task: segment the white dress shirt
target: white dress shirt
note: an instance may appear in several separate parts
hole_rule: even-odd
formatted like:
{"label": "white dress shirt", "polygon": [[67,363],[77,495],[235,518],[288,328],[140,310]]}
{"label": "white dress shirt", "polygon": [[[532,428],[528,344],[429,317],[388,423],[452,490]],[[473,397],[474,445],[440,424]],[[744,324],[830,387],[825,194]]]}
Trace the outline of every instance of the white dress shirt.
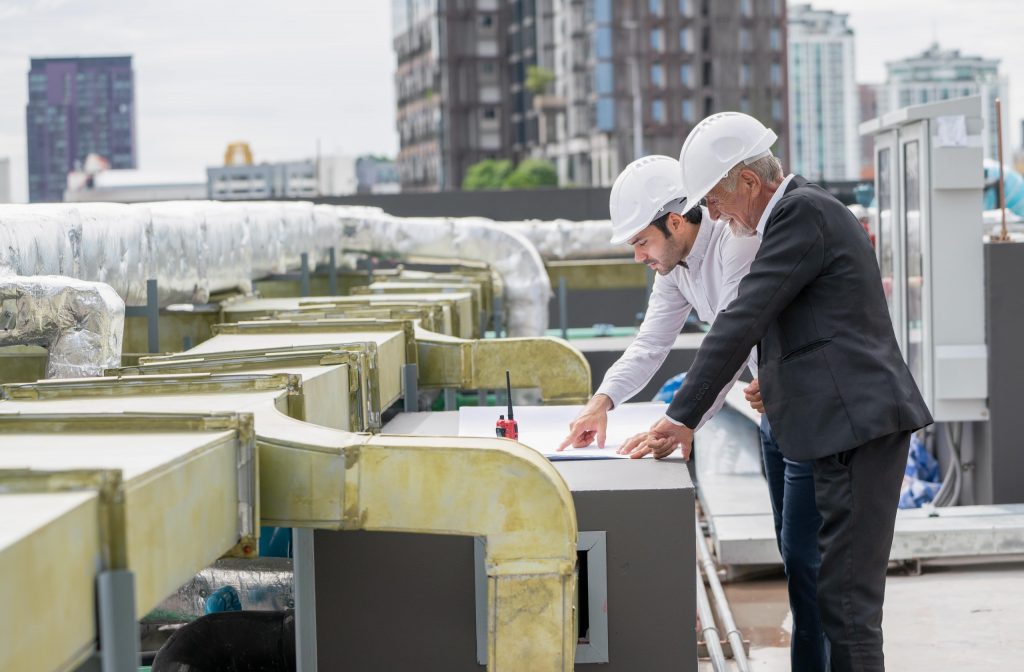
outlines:
{"label": "white dress shirt", "polygon": [[[667,275],[656,276],[644,320],[636,337],[616,363],[609,369],[596,393],[606,394],[616,406],[628,400],[647,385],[666,358],[691,310],[695,310],[701,320],[710,324],[723,309],[735,298],[739,282],[747,273],[760,244],[759,237],[734,237],[726,223],[712,219],[703,207],[703,220],[692,248],[685,261],[686,267],[678,266]],[[701,426],[721,408],[730,385],[723,389],[715,403],[701,421]],[[747,360],[750,372],[757,377],[756,348]]]}
{"label": "white dress shirt", "polygon": [[766,205],[765,209],[759,220],[756,228],[756,232],[758,240],[762,240],[767,220],[778,201],[781,199],[794,176],[792,173],[785,177]]}

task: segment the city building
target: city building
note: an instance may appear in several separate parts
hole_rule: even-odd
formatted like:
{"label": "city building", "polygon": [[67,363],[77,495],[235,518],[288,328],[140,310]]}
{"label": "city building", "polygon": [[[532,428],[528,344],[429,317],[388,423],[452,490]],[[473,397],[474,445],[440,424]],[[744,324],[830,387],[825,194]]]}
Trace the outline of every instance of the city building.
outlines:
{"label": "city building", "polygon": [[545,158],[556,164],[560,185],[609,186],[622,168],[639,155],[653,153],[677,156],[683,139],[699,120],[715,111],[738,110],[752,114],[774,128],[781,138],[775,150],[785,162],[788,152],[786,12],[784,0],[741,0],[729,3],[698,0],[393,0],[393,27],[400,150],[397,163],[403,191],[458,189],[469,166],[483,159]]}
{"label": "city building", "polygon": [[[879,117],[878,95],[879,84],[858,84],[859,113],[858,124]],[[860,136],[859,153],[859,178],[865,180],[873,180],[875,174],[874,165],[874,145],[873,136],[869,135]]]}
{"label": "city building", "polygon": [[97,154],[105,158],[113,169],[136,168],[136,132],[133,70],[130,56],[79,58],[32,58],[28,78],[29,95],[26,113],[29,189],[30,202],[60,201],[65,190],[67,177],[90,154]]}
{"label": "city building", "polygon": [[999,59],[988,59],[978,56],[968,56],[955,49],[942,49],[936,42],[920,54],[901,60],[886,63],[887,79],[879,93],[879,110],[881,114],[907,106],[980,94],[983,100],[982,116],[986,131],[984,135],[984,157],[994,159],[998,157],[995,101],[997,97],[1003,99],[1003,132],[1004,152],[1009,146],[1009,128],[1006,102],[1008,98],[1008,79],[999,74]]}
{"label": "city building", "polygon": [[357,193],[399,193],[401,188],[397,163],[393,160],[385,157],[368,155],[359,157],[355,163],[355,170],[357,178]]}
{"label": "city building", "polygon": [[392,0],[393,43],[397,59],[395,78],[400,149],[397,162],[403,191],[431,191],[460,188],[468,166],[485,159],[506,156],[509,151],[507,140],[509,115],[508,90],[504,53],[507,31],[507,0]]}
{"label": "city building", "polygon": [[311,160],[247,165],[235,165],[207,168],[207,180],[208,198],[215,200],[247,200],[293,198],[313,198],[320,195],[316,161]]}
{"label": "city building", "polygon": [[10,171],[10,158],[0,158],[0,203],[7,203],[11,202]]}
{"label": "city building", "polygon": [[786,32],[786,7],[783,0],[741,0],[734,2],[693,0],[552,0],[554,98],[564,100],[564,113],[557,116],[557,140],[545,144],[541,155],[556,162],[561,184],[610,186],[621,169],[639,155],[655,153],[677,156],[684,138],[699,120],[717,111],[736,110],[751,114],[775,129],[781,139],[774,150],[786,164],[788,151]]}
{"label": "city building", "polygon": [[848,14],[812,8],[810,4],[795,4],[788,7],[788,34],[790,159],[789,170],[816,181],[849,180],[859,178],[861,162],[858,130],[860,101],[855,77],[854,32],[847,24]]}
{"label": "city building", "polygon": [[67,202],[100,202],[133,203],[172,200],[194,200],[207,198],[207,183],[189,176],[177,176],[159,172],[130,169],[112,169],[106,159],[96,154],[90,154],[83,160],[81,167],[68,173],[63,200]]}

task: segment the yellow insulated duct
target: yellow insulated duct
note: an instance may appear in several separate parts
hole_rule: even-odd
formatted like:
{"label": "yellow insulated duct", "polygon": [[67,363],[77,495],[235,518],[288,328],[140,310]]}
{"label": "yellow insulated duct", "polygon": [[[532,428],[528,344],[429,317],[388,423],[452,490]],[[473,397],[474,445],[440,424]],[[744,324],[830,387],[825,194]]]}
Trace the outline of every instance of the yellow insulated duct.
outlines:
{"label": "yellow insulated duct", "polygon": [[573,615],[577,527],[572,497],[563,479],[544,457],[526,446],[504,439],[380,436],[346,432],[297,421],[278,410],[291,408],[279,398],[296,392],[295,376],[186,374],[179,376],[152,376],[56,381],[4,387],[8,400],[0,404],[0,413],[74,413],[84,408],[103,413],[131,413],[156,409],[173,414],[199,408],[210,413],[229,409],[253,414],[259,460],[261,524],[324,529],[394,531],[478,536],[485,538],[488,581],[488,670],[572,671],[577,639]]}

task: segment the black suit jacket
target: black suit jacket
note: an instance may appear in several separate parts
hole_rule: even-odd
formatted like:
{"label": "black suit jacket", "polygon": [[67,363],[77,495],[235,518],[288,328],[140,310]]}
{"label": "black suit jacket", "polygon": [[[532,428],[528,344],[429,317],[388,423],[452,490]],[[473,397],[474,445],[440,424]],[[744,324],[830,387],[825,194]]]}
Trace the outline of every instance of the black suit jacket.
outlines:
{"label": "black suit jacket", "polygon": [[746,277],[740,282],[736,299],[717,317],[667,412],[669,417],[695,428],[722,388],[730,382],[753,347],[760,342],[759,381],[767,415],[785,457],[803,461],[841,452],[894,432],[917,430],[933,420],[903,359],[894,334],[874,252],[862,226],[845,206],[821,188],[795,175],[767,220],[762,243]]}

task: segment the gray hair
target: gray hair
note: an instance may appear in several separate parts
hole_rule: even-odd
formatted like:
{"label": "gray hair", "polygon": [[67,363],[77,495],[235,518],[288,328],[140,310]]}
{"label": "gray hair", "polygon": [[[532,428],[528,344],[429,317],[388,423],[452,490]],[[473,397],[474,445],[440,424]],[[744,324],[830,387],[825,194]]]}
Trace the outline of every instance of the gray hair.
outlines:
{"label": "gray hair", "polygon": [[782,180],[784,176],[780,160],[770,153],[748,164],[741,162],[734,166],[722,179],[719,183],[724,191],[730,193],[736,190],[739,173],[744,169],[748,169],[754,172],[764,184],[768,184]]}

